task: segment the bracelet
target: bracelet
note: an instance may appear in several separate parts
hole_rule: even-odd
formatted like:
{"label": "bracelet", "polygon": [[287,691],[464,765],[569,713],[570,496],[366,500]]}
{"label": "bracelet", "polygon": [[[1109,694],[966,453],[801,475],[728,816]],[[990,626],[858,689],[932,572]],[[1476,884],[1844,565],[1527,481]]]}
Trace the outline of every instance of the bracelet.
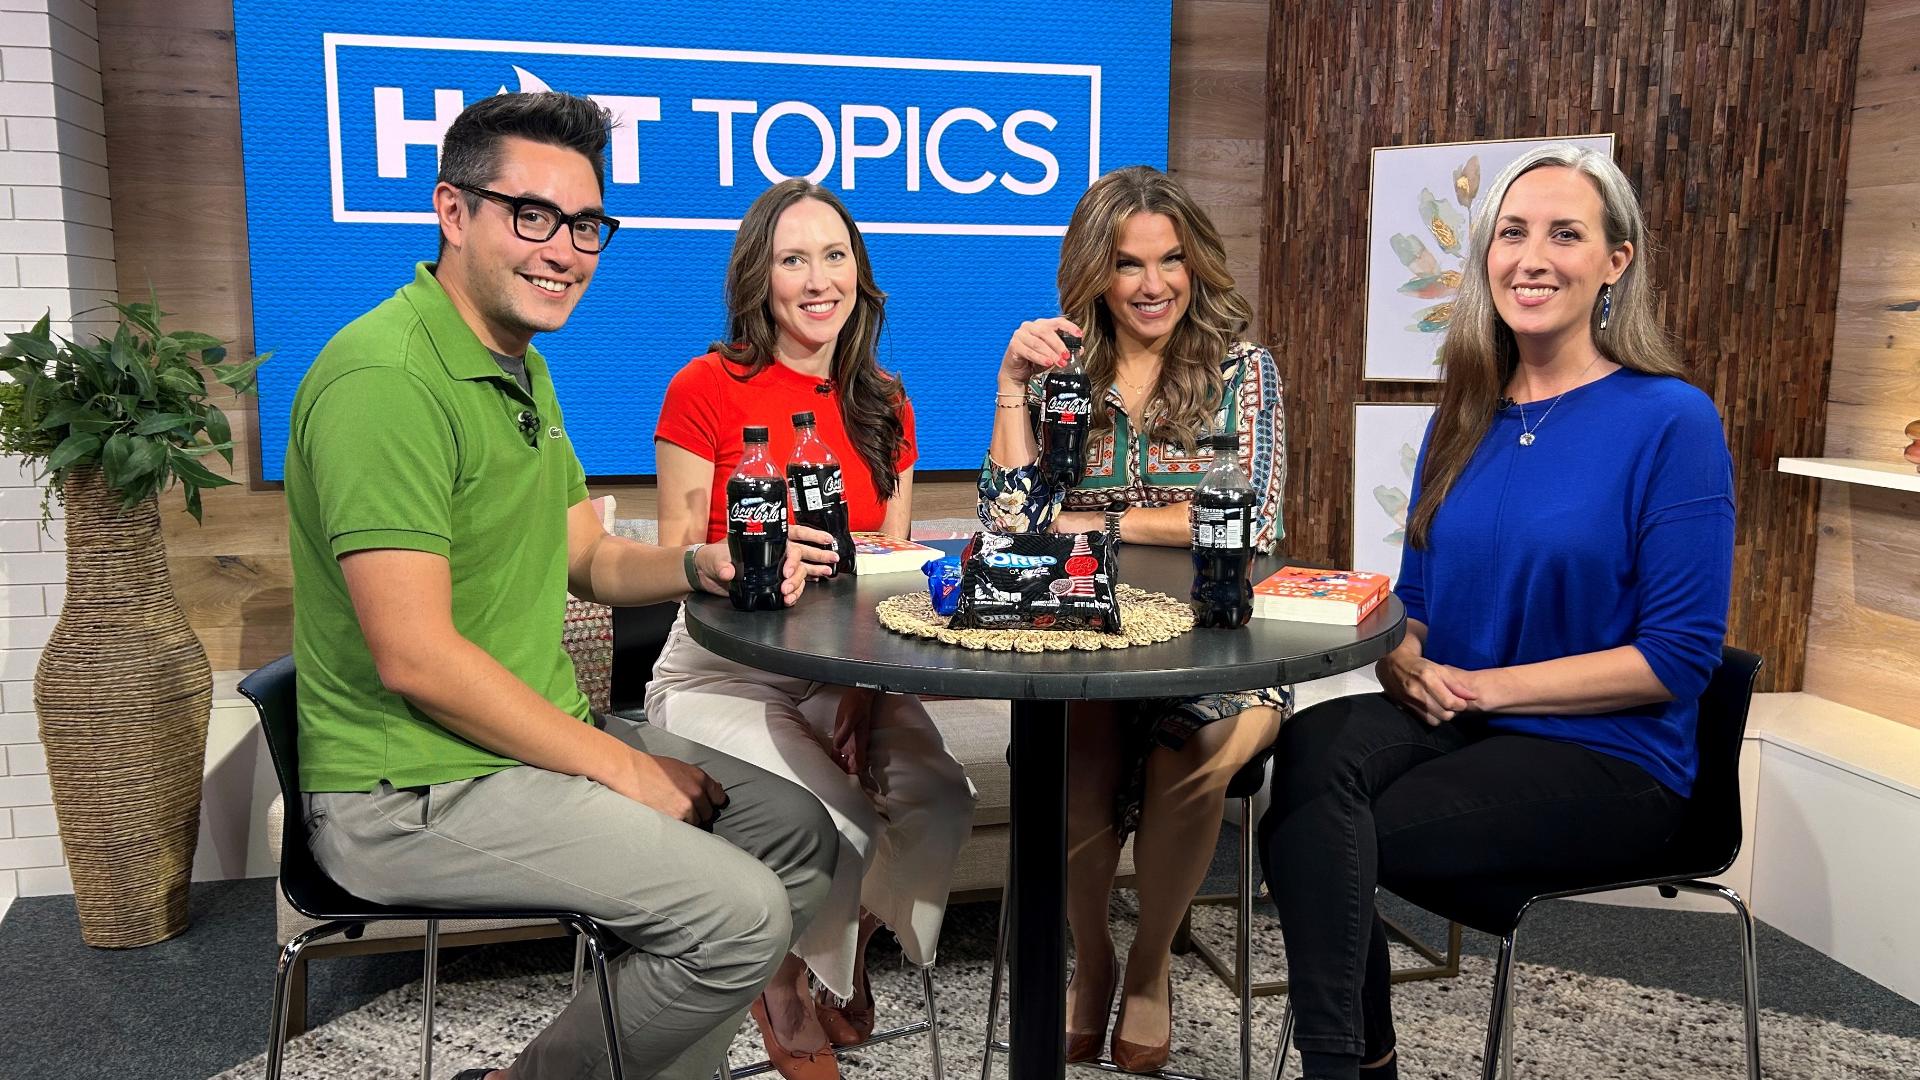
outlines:
{"label": "bracelet", "polygon": [[695,543],[686,548],[683,555],[683,568],[690,591],[698,592],[703,590],[695,560],[697,552],[706,545],[702,543]]}
{"label": "bracelet", "polygon": [[1108,507],[1105,512],[1105,530],[1110,547],[1118,545],[1121,541],[1121,521],[1124,515],[1130,507],[1124,505]]}
{"label": "bracelet", "polygon": [[1024,399],[1017,402],[996,401],[996,407],[999,409],[1026,409],[1026,403]]}

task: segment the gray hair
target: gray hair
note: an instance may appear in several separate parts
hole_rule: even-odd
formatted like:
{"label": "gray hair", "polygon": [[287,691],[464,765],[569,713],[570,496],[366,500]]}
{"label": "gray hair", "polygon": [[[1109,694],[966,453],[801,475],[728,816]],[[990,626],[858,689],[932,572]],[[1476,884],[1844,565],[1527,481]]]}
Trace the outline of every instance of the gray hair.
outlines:
{"label": "gray hair", "polygon": [[[1562,141],[1537,147],[1513,161],[1494,179],[1471,222],[1471,249],[1448,329],[1449,341],[1459,334],[1477,340],[1497,354],[1509,351],[1496,345],[1498,318],[1487,277],[1487,256],[1501,209],[1511,185],[1528,172],[1545,167],[1568,167],[1586,176],[1602,199],[1602,227],[1610,249],[1631,244],[1632,257],[1612,291],[1608,327],[1599,326],[1600,305],[1596,300],[1590,323],[1593,338],[1601,354],[1614,363],[1645,372],[1685,377],[1686,373],[1657,319],[1658,300],[1652,274],[1653,246],[1633,184],[1610,157],[1598,151]],[[1511,357],[1503,367],[1510,371]]]}

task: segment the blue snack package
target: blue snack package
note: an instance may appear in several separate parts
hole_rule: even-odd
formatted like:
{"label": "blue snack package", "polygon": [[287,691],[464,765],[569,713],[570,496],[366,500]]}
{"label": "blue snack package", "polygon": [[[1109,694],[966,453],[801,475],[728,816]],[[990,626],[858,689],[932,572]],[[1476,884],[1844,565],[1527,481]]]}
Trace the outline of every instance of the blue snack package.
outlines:
{"label": "blue snack package", "polygon": [[928,577],[929,597],[935,612],[940,615],[953,615],[959,600],[959,591],[962,578],[962,564],[959,556],[947,556],[940,559],[930,560],[923,564],[922,570]]}

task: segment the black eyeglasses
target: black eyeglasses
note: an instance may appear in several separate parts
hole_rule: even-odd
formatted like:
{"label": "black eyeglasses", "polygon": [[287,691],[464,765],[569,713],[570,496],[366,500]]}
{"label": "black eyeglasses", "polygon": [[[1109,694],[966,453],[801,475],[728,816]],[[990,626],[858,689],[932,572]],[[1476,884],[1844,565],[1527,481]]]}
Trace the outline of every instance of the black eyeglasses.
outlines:
{"label": "black eyeglasses", "polygon": [[509,208],[514,230],[521,239],[537,243],[547,242],[564,226],[568,228],[573,246],[583,253],[597,254],[605,250],[619,224],[617,220],[595,212],[586,211],[569,215],[550,203],[537,199],[516,197],[473,185],[457,184],[460,189],[500,203]]}

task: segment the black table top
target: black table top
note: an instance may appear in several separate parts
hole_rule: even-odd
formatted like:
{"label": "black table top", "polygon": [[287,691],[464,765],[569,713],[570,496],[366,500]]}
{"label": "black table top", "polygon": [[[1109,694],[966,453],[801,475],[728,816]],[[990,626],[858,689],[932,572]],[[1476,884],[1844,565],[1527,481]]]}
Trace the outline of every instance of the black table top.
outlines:
{"label": "black table top", "polygon": [[[874,608],[887,597],[926,588],[924,575],[902,573],[811,582],[798,603],[783,612],[737,612],[725,597],[697,593],[686,604],[686,624],[693,639],[716,654],[765,671],[822,682],[921,694],[1021,700],[1123,699],[1245,690],[1300,682],[1352,670],[1387,654],[1405,635],[1405,609],[1394,596],[1355,627],[1254,618],[1244,629],[1193,630],[1168,642],[1118,649],[1024,653],[968,649],[892,632],[880,625]],[[1192,562],[1186,548],[1124,545],[1118,554],[1121,581],[1183,599],[1192,584]],[[1280,555],[1255,559],[1256,581],[1286,563]],[[949,552],[959,552],[965,541],[929,542]]]}

